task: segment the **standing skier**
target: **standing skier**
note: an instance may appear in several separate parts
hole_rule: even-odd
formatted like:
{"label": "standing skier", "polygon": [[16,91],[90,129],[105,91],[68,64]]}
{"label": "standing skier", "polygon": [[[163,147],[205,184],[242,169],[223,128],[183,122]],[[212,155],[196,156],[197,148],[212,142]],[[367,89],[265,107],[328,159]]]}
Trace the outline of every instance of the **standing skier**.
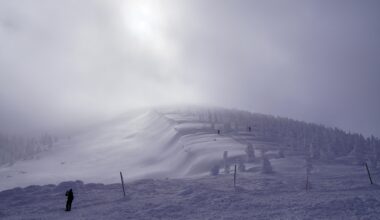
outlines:
{"label": "standing skier", "polygon": [[66,191],[66,194],[65,195],[67,196],[66,211],[70,211],[71,209],[71,205],[74,198],[73,192],[71,188],[70,190]]}

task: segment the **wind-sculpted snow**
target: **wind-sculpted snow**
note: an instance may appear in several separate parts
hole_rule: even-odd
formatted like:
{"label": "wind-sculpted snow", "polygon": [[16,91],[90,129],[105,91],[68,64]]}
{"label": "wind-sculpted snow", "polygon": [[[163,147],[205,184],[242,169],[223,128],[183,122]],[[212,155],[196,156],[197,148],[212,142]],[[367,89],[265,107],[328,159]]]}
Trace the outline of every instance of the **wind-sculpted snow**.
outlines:
{"label": "wind-sculpted snow", "polygon": [[[50,150],[39,153],[34,159],[18,161],[12,165],[0,165],[0,190],[21,186],[51,184],[56,184],[63,181],[78,179],[88,182],[115,183],[119,181],[119,170],[124,173],[126,181],[144,178],[187,177],[207,175],[212,167],[221,162],[224,151],[228,151],[229,161],[234,164],[241,156],[245,155],[245,149],[248,143],[252,144],[258,156],[264,153],[269,159],[276,158],[279,149],[286,150],[286,154],[299,155],[303,158],[309,151],[309,145],[313,147],[313,155],[325,160],[333,158],[348,164],[361,164],[369,148],[377,149],[373,155],[379,155],[378,139],[373,137],[367,140],[363,146],[356,146],[363,141],[358,134],[347,134],[337,129],[330,129],[315,125],[279,118],[235,110],[229,110],[214,108],[162,108],[154,110],[137,111],[126,114],[66,139],[61,139]],[[351,151],[350,155],[341,153],[350,151],[351,146]],[[257,168],[247,167],[256,171]],[[248,126],[253,130],[248,132]],[[342,154],[347,156],[337,158]]]}
{"label": "wind-sculpted snow", "polygon": [[198,117],[183,113],[165,113],[164,111],[151,110],[143,112],[128,114],[67,139],[60,140],[53,149],[38,154],[38,159],[19,161],[11,166],[0,166],[0,190],[21,186],[37,184],[56,184],[62,181],[77,179],[81,179],[87,182],[114,183],[119,181],[119,171],[123,171],[127,181],[149,177],[161,178],[194,176],[208,174],[209,170],[213,163],[220,160],[224,150],[229,150],[231,156],[244,154],[244,144],[238,142],[230,135],[217,135],[216,130],[211,128],[208,122],[200,121]]}
{"label": "wind-sculpted snow", "polygon": [[[17,188],[0,192],[0,217],[5,220],[26,219],[180,219],[279,219],[377,219],[380,214],[380,187],[376,185],[370,185],[363,170],[357,169],[353,166],[334,164],[326,165],[316,164],[312,178],[313,188],[306,192],[304,186],[304,175],[300,172],[299,159],[291,157],[291,160],[279,159],[274,161],[273,165],[277,168],[276,173],[270,175],[259,172],[238,173],[237,180],[237,187],[233,187],[233,174],[186,179],[144,179],[127,183],[126,188],[127,197],[123,198],[121,184],[86,184],[80,181],[64,182],[57,185],[31,186],[24,188]],[[75,197],[72,212],[64,212],[65,199],[64,192],[69,188],[73,188]],[[375,177],[380,180],[376,173]]]}

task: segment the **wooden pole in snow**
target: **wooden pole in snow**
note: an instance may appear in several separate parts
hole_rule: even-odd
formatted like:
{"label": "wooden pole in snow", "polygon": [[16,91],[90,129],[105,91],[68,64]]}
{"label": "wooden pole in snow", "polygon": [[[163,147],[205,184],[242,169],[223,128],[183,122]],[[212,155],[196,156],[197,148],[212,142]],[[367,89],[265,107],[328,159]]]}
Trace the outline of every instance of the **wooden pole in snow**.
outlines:
{"label": "wooden pole in snow", "polygon": [[307,170],[306,172],[306,191],[308,191],[309,185],[309,175]]}
{"label": "wooden pole in snow", "polygon": [[371,185],[372,184],[373,184],[371,176],[367,163],[365,163],[366,168]]}
{"label": "wooden pole in snow", "polygon": [[125,192],[124,183],[122,172],[120,170],[120,174],[122,186],[124,197],[126,196]]}
{"label": "wooden pole in snow", "polygon": [[237,166],[235,163],[234,172],[234,188],[236,185],[236,178],[237,170]]}

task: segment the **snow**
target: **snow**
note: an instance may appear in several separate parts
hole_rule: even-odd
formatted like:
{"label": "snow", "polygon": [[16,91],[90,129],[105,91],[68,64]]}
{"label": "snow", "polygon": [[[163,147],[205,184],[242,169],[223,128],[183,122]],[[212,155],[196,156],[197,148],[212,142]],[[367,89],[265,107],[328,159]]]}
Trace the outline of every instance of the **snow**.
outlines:
{"label": "snow", "polygon": [[[85,184],[81,181],[73,182],[64,182],[58,185],[32,186],[24,188],[17,188],[0,192],[0,219],[378,219],[380,212],[380,187],[376,185],[370,185],[367,176],[362,167],[333,164],[316,164],[311,175],[312,189],[305,191],[304,180],[304,169],[299,166],[302,160],[295,158],[273,160],[275,174],[263,174],[259,172],[252,172],[238,173],[237,180],[237,187],[233,188],[233,174],[221,175],[215,177],[207,176],[199,178],[165,179],[144,179],[126,183],[126,191],[127,195],[124,199],[120,184]],[[69,188],[73,188],[75,196],[71,213],[64,212],[65,199],[64,192]],[[380,175],[375,175],[378,180]]]}
{"label": "snow", "polygon": [[[129,113],[80,133],[68,139],[63,139],[51,150],[40,153],[35,159],[15,162],[12,166],[4,165],[0,167],[0,219],[378,219],[380,212],[380,187],[376,184],[371,185],[364,166],[353,163],[354,158],[342,157],[334,161],[312,160],[313,169],[309,172],[310,189],[305,191],[306,175],[305,155],[285,149],[285,158],[279,158],[278,153],[284,144],[275,141],[256,138],[248,132],[243,130],[218,133],[211,126],[211,122],[206,122],[190,111],[167,109],[156,109]],[[255,149],[255,161],[245,164],[248,172],[237,172],[237,187],[233,188],[233,172],[225,175],[222,168],[219,176],[210,176],[210,168],[222,161],[224,151],[228,151],[229,162],[233,162],[246,155],[245,150],[249,142]],[[65,202],[65,191],[72,187],[75,195],[72,212],[64,212]],[[262,156],[268,158],[274,171],[268,174],[262,173]],[[126,195],[124,199],[120,181],[119,171],[122,171],[126,184]],[[371,170],[375,184],[380,181],[380,172]]]}
{"label": "snow", "polygon": [[118,172],[122,171],[126,173],[126,181],[130,181],[143,178],[160,177],[188,177],[201,175],[209,172],[210,164],[221,158],[224,150],[228,150],[231,156],[244,154],[245,145],[238,143],[231,135],[217,135],[215,131],[211,129],[209,123],[199,122],[197,118],[184,113],[171,113],[165,114],[156,110],[148,110],[140,112],[134,112],[93,128],[86,132],[60,141],[52,150],[37,154],[38,159],[19,161],[12,166],[0,165],[0,190],[21,186],[36,185],[41,185],[49,183],[56,184],[63,181],[78,179],[88,182],[115,183],[119,180]]}

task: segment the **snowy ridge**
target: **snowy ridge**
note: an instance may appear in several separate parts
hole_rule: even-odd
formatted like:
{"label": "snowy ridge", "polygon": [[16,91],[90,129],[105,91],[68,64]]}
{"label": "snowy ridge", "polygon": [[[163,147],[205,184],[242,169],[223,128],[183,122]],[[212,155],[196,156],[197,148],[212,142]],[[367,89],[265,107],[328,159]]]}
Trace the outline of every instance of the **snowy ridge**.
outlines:
{"label": "snowy ridge", "polygon": [[208,123],[197,122],[194,118],[190,118],[185,114],[176,114],[174,119],[172,114],[165,114],[156,110],[149,110],[143,112],[127,114],[110,122],[97,127],[87,132],[59,142],[56,147],[49,151],[39,154],[37,159],[16,162],[13,166],[0,166],[0,190],[21,186],[25,186],[33,184],[46,184],[51,183],[56,184],[60,182],[75,179],[80,179],[86,182],[114,183],[119,181],[118,172],[121,171],[125,172],[126,180],[130,181],[135,179],[151,177],[181,177],[208,174],[211,164],[220,159],[224,150],[230,150],[230,155],[239,154],[244,154],[244,146],[227,135],[217,135]]}
{"label": "snowy ridge", "polygon": [[[360,134],[350,134],[340,130],[287,119],[235,110],[217,108],[195,107],[165,107],[131,112],[66,139],[62,139],[51,149],[35,156],[36,159],[19,161],[12,165],[0,165],[0,190],[35,184],[57,184],[64,181],[80,179],[85,182],[102,183],[119,183],[119,171],[123,172],[127,181],[145,178],[166,178],[195,177],[208,175],[211,167],[221,162],[223,152],[228,150],[228,156],[235,162],[234,158],[244,157],[247,144],[252,144],[258,156],[262,150],[268,154],[277,155],[278,150],[284,150],[287,154],[304,156],[312,153],[312,158],[328,161],[339,160],[349,164],[361,164],[368,159],[376,166],[375,162],[380,158],[379,139],[374,137],[365,139]],[[217,135],[217,129],[222,132]],[[252,127],[250,132],[247,127]]]}

